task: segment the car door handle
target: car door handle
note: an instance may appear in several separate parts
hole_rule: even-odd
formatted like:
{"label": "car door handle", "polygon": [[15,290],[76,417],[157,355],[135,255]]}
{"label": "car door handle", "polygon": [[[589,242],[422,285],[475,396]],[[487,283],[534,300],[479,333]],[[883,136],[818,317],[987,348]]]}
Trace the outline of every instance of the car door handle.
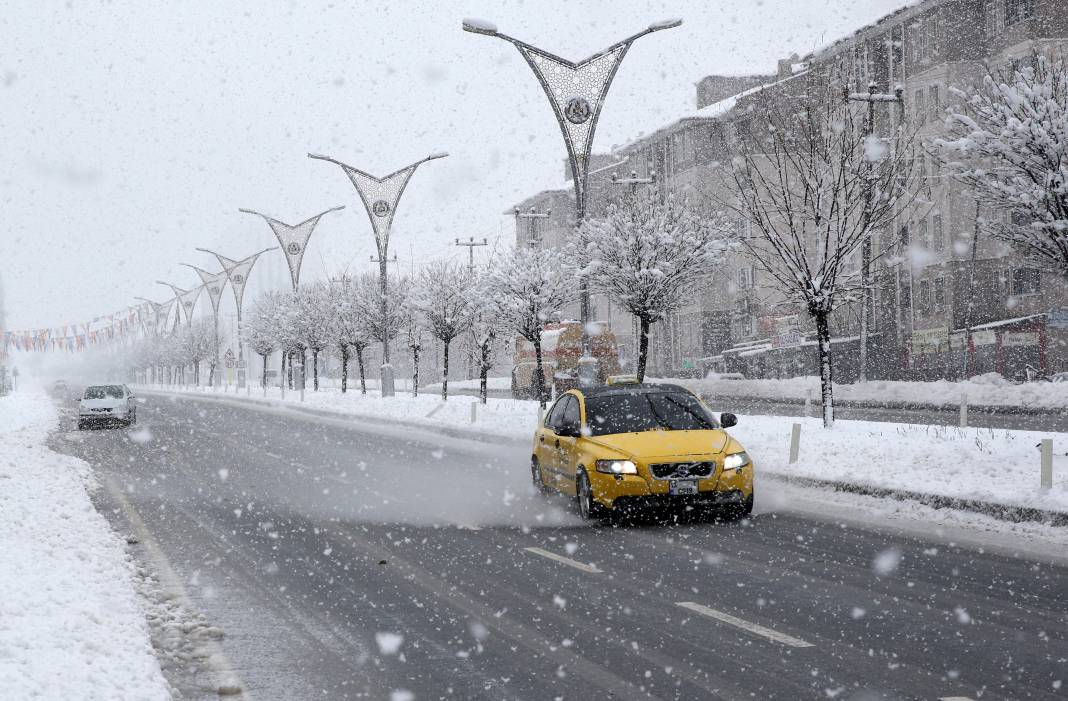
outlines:
{"label": "car door handle", "polygon": [[545,439],[544,435],[539,436],[540,443],[545,443]]}
{"label": "car door handle", "polygon": [[560,442],[558,438],[555,442],[555,447],[558,448],[560,447]]}

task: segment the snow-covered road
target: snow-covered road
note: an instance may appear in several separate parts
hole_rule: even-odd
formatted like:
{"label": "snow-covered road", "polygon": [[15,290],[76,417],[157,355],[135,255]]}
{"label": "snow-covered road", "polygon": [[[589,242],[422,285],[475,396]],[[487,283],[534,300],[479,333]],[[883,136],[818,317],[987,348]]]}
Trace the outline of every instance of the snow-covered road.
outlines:
{"label": "snow-covered road", "polygon": [[[258,698],[663,698],[869,698],[1015,697],[1056,698],[1064,678],[1068,573],[1063,563],[959,544],[929,526],[927,535],[910,535],[837,517],[839,499],[764,486],[756,518],[745,524],[646,525],[621,528],[582,526],[563,501],[544,503],[528,490],[525,450],[394,427],[192,399],[151,397],[142,406],[140,429],[63,434],[55,443],[90,462],[144,524],[198,609],[226,632],[222,646],[248,693]],[[99,504],[123,528],[128,515],[108,508],[117,494],[102,493]],[[801,496],[818,503],[804,513],[789,508]]]}

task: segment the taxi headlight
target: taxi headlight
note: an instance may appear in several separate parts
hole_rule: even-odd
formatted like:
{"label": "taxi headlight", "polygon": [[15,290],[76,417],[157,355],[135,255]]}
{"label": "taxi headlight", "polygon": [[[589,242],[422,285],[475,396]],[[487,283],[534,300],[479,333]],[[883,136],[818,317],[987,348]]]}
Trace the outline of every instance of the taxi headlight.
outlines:
{"label": "taxi headlight", "polygon": [[724,460],[723,467],[724,470],[728,470],[732,469],[739,471],[751,462],[751,460],[746,451],[735,453],[726,456]]}
{"label": "taxi headlight", "polygon": [[598,472],[616,475],[633,474],[637,474],[636,464],[629,460],[596,460],[596,469]]}

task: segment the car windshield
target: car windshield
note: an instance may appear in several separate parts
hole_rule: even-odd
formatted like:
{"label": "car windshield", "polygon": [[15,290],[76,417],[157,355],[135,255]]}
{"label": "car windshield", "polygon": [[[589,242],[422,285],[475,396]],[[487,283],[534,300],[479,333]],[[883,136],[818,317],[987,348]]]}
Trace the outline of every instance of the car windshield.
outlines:
{"label": "car windshield", "polygon": [[604,435],[664,429],[669,430],[702,430],[719,428],[718,422],[694,396],[681,392],[645,392],[612,394],[586,398],[586,417],[590,435]]}
{"label": "car windshield", "polygon": [[85,391],[84,399],[91,399],[122,398],[123,394],[122,387],[117,385],[109,385],[105,386],[98,386],[88,387]]}

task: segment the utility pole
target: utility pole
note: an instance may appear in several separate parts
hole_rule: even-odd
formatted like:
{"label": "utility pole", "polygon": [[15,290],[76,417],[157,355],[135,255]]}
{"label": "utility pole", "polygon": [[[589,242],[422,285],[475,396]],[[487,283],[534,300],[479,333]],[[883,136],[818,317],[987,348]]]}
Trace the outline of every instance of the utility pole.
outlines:
{"label": "utility pole", "polygon": [[546,220],[551,217],[551,209],[541,213],[537,212],[535,207],[531,206],[529,212],[521,213],[518,208],[513,209],[516,220],[517,234],[519,230],[519,219],[525,219],[530,220],[527,243],[529,247],[534,248],[542,239],[538,232],[538,224],[539,220]]}
{"label": "utility pole", "polygon": [[[871,314],[871,289],[870,272],[872,255],[871,232],[866,221],[864,237],[861,247],[862,251],[861,278],[861,302],[858,382],[867,382],[867,350],[869,331],[869,318]],[[895,87],[893,94],[879,93],[875,82],[869,82],[867,93],[851,93],[847,87],[842,89],[844,102],[864,102],[868,105],[866,124],[866,141],[874,136],[875,104],[880,103],[895,103],[903,107],[903,89],[900,85]],[[870,213],[873,197],[874,162],[867,158],[868,175],[865,187],[865,217],[870,219]]]}
{"label": "utility pole", "polygon": [[483,238],[481,242],[476,242],[473,237],[469,237],[469,241],[463,242],[458,238],[455,239],[455,245],[468,247],[469,253],[469,259],[468,272],[473,278],[474,272],[474,248],[488,245],[487,239]]}

